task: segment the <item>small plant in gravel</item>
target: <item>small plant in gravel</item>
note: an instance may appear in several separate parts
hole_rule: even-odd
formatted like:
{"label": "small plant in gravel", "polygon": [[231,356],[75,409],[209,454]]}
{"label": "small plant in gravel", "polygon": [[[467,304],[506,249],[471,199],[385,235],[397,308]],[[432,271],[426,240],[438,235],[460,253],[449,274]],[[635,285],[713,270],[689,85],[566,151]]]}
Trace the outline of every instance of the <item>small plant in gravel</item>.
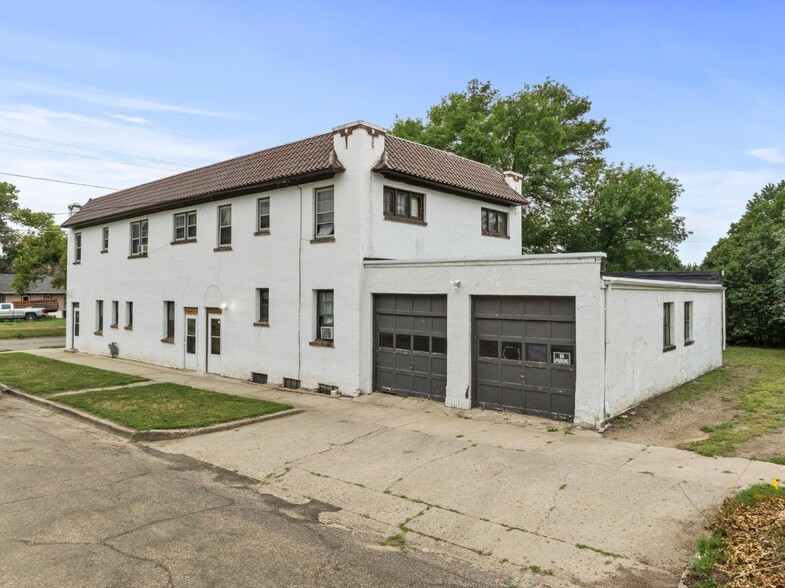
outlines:
{"label": "small plant in gravel", "polygon": [[386,538],[382,543],[383,546],[394,547],[402,550],[406,547],[405,536],[405,532],[401,532],[392,535]]}

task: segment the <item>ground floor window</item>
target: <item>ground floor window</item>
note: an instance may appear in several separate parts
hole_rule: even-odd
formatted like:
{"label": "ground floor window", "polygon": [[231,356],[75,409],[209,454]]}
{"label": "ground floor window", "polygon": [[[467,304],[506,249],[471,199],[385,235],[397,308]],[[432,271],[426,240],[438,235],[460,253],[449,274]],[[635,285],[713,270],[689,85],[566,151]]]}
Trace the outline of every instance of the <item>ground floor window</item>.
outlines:
{"label": "ground floor window", "polygon": [[690,344],[694,342],[693,337],[693,326],[692,322],[693,312],[693,302],[689,301],[684,303],[684,338],[685,344]]}
{"label": "ground floor window", "polygon": [[126,322],[125,329],[132,329],[133,327],[134,314],[133,313],[133,302],[127,300],[126,305]]}
{"label": "ground floor window", "polygon": [[165,337],[168,340],[173,340],[175,335],[175,305],[174,301],[164,301]]}
{"label": "ground floor window", "polygon": [[103,301],[98,300],[100,301],[96,301],[96,329],[95,329],[97,333],[103,333]]}
{"label": "ground floor window", "polygon": [[317,290],[317,330],[316,335],[317,339],[331,341],[334,336],[334,295],[333,290]]}
{"label": "ground floor window", "polygon": [[668,302],[663,304],[663,349],[665,352],[674,348],[673,341],[673,302]]}

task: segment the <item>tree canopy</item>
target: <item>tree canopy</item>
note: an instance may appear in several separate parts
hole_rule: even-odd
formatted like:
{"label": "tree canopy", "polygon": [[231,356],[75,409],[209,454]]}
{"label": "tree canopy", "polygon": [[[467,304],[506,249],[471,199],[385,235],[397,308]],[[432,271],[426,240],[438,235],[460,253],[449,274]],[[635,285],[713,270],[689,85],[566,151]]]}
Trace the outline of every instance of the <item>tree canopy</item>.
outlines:
{"label": "tree canopy", "polygon": [[754,195],[747,204],[745,213],[738,222],[732,224],[727,236],[720,239],[708,253],[703,263],[704,269],[724,270],[724,283],[727,288],[726,296],[727,336],[731,343],[785,347],[785,180],[775,185],[770,184]]}
{"label": "tree canopy", "polygon": [[26,292],[46,275],[51,275],[55,287],[64,287],[66,279],[66,265],[67,239],[64,232],[55,224],[53,215],[45,212],[36,212],[20,206],[18,200],[19,190],[12,184],[0,181],[0,273],[12,272],[17,274],[13,286],[19,295]]}
{"label": "tree canopy", "polygon": [[523,192],[528,201],[523,214],[523,252],[550,252],[607,251],[609,268],[620,270],[643,269],[673,269],[679,265],[675,247],[688,236],[683,218],[676,215],[676,201],[682,190],[678,182],[651,168],[606,164],[603,153],[609,146],[605,136],[609,129],[606,120],[590,118],[591,100],[577,95],[566,85],[548,79],[540,84],[526,85],[519,91],[505,97],[489,83],[472,80],[465,91],[448,94],[428,110],[426,121],[418,118],[397,118],[392,128],[393,134],[494,166],[501,171],[512,170],[523,175]]}

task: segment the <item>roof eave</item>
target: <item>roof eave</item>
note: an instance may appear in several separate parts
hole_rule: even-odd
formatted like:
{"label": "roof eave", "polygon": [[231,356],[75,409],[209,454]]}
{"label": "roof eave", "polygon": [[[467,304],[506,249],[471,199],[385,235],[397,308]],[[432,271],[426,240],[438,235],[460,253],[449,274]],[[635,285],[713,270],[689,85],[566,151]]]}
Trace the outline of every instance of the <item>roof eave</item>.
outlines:
{"label": "roof eave", "polygon": [[[284,188],[293,185],[321,181],[332,178],[338,173],[345,171],[344,166],[335,158],[330,168],[309,173],[286,177],[255,184],[188,197],[180,200],[172,201],[150,206],[146,206],[112,215],[108,215],[90,219],[80,222],[78,213],[66,220],[60,227],[69,229],[83,228],[120,220],[138,217],[153,213],[181,208],[193,205],[234,197]],[[83,212],[89,213],[89,209]]]}
{"label": "roof eave", "polygon": [[391,169],[383,165],[381,160],[372,170],[379,173],[386,178],[399,181],[421,187],[428,188],[437,189],[441,191],[487,202],[495,204],[500,204],[508,206],[521,206],[526,204],[526,199],[513,191],[517,200],[482,193],[458,187],[448,184],[426,179],[410,174]]}

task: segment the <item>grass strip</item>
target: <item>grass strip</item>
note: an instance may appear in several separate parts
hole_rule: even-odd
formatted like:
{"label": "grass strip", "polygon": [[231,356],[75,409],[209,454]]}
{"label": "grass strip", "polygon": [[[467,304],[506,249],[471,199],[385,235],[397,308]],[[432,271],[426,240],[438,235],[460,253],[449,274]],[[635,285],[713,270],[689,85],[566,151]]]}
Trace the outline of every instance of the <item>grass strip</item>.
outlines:
{"label": "grass strip", "polygon": [[182,385],[169,383],[157,383],[149,385],[111,390],[89,392],[56,398],[57,402],[69,405],[138,430],[195,428],[273,413],[293,408],[288,405],[197,389]]}
{"label": "grass strip", "polygon": [[4,353],[0,359],[0,382],[12,388],[31,394],[37,395],[64,391],[117,386],[146,381],[146,378],[70,363],[24,353]]}
{"label": "grass strip", "polygon": [[65,336],[66,332],[66,323],[65,319],[59,318],[44,318],[33,321],[18,320],[10,321],[0,321],[0,340],[9,339],[18,339],[44,337]]}

